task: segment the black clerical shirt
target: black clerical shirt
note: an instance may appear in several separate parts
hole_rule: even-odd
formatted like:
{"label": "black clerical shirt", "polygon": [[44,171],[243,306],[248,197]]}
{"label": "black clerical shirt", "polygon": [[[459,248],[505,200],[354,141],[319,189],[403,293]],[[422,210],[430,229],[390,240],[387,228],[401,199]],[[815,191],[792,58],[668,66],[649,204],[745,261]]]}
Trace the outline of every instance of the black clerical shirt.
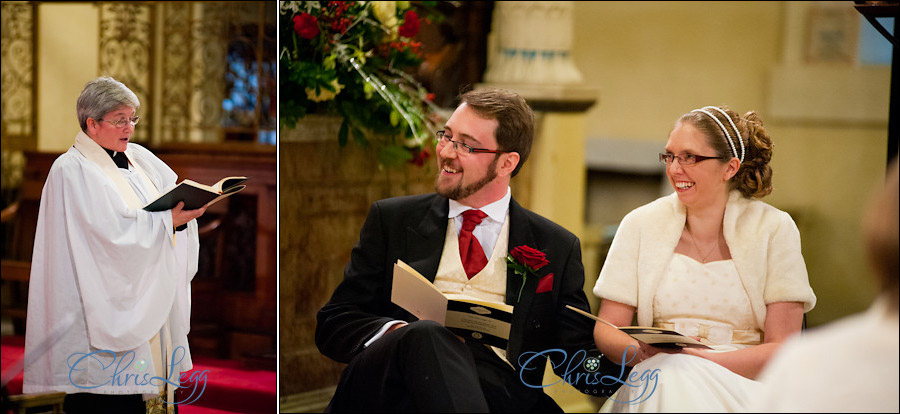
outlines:
{"label": "black clerical shirt", "polygon": [[120,152],[111,150],[104,148],[107,153],[112,159],[115,163],[118,168],[122,168],[127,169],[128,167],[128,162],[127,158],[124,153],[125,152]]}
{"label": "black clerical shirt", "polygon": [[[128,160],[124,153],[103,148],[106,152],[112,159],[115,163],[118,168],[128,169]],[[181,231],[187,228],[187,224],[183,224],[183,225],[176,227],[174,231]]]}

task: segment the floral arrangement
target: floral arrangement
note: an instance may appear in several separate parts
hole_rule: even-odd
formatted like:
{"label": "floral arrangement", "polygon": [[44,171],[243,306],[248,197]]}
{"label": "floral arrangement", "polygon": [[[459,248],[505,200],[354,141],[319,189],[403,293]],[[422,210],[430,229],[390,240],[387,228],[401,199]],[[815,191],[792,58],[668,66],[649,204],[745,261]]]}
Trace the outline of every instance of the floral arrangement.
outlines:
{"label": "floral arrangement", "polygon": [[[521,299],[521,295],[525,285],[528,275],[532,275],[537,276],[537,271],[548,264],[545,253],[525,245],[513,248],[507,257],[507,267],[513,270],[514,273],[522,276],[522,283],[518,293],[517,302]],[[551,290],[553,281],[553,273],[544,276],[540,279],[536,293],[543,293]]]}
{"label": "floral arrangement", "polygon": [[433,96],[409,74],[423,62],[420,42],[415,40],[421,23],[444,18],[435,11],[435,2],[417,2],[414,7],[409,1],[281,1],[280,6],[280,24],[282,49],[280,53],[280,105],[282,125],[290,128],[309,113],[321,113],[341,116],[343,120],[338,135],[339,144],[344,147],[351,138],[361,146],[374,149],[380,165],[389,167],[411,162],[421,166],[429,154],[423,150],[434,145],[433,133],[444,120],[440,119],[439,108],[432,104]]}

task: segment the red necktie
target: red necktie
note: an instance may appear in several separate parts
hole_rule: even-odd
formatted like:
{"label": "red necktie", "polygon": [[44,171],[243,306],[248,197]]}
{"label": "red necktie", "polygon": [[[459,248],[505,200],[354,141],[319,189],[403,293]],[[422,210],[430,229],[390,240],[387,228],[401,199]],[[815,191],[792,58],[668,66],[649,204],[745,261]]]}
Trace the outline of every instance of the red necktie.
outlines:
{"label": "red necktie", "polygon": [[472,232],[477,225],[481,223],[483,218],[487,217],[486,213],[479,210],[471,209],[462,213],[463,217],[463,222],[462,227],[459,233],[459,242],[460,256],[462,260],[463,266],[468,277],[470,279],[485,267],[488,261],[484,253],[482,246]]}

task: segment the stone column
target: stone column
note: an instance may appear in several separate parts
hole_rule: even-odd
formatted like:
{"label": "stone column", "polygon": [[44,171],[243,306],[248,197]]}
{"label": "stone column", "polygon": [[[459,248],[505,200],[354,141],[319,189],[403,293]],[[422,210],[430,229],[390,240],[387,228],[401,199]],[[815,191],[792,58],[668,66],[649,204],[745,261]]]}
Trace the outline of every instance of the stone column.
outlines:
{"label": "stone column", "polygon": [[308,114],[295,128],[280,130],[280,245],[280,410],[286,412],[322,412],[330,400],[345,365],[331,360],[320,353],[315,344],[316,313],[329,299],[343,278],[343,272],[372,202],[388,197],[432,192],[436,169],[432,150],[424,168],[408,165],[401,170],[380,171],[375,157],[369,151],[351,142],[343,148],[338,145],[338,133],[342,118]]}
{"label": "stone column", "polygon": [[583,80],[571,57],[573,33],[573,1],[504,1],[496,3],[492,23],[492,32],[489,39],[489,49],[488,66],[484,79],[490,83],[568,84],[577,84]]}
{"label": "stone column", "polygon": [[[485,83],[475,87],[494,87],[513,91],[523,96],[534,110],[536,121],[535,141],[529,158],[517,177],[513,179],[513,196],[526,207],[554,221],[583,239],[584,232],[586,185],[585,146],[586,132],[585,113],[597,100],[598,91],[582,85],[582,78],[571,57],[574,2],[524,1],[496,2],[489,41],[488,68],[485,75]],[[566,411],[596,411],[597,406],[592,399],[560,381],[548,366],[543,384],[557,384],[544,390]],[[586,286],[585,291],[589,294],[592,286]]]}
{"label": "stone column", "polygon": [[586,175],[584,156],[585,126],[585,112],[597,101],[597,91],[583,86],[581,75],[571,58],[573,13],[574,4],[570,1],[553,2],[543,1],[498,2],[494,11],[486,83],[477,87],[491,86],[514,91],[525,97],[536,113],[536,140],[528,161],[515,181],[526,181],[527,207],[557,222],[579,236],[583,236]]}

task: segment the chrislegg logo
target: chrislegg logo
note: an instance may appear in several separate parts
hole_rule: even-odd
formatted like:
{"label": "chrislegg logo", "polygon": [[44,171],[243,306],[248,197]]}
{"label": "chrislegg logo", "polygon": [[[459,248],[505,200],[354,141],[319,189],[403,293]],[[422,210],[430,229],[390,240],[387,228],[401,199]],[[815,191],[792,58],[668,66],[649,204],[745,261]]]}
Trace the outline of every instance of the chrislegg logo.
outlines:
{"label": "chrislegg logo", "polygon": [[[110,350],[99,350],[88,353],[77,353],[71,354],[67,361],[69,368],[69,379],[71,384],[80,389],[88,390],[104,386],[144,386],[148,385],[158,387],[165,383],[178,388],[187,386],[191,387],[190,394],[174,404],[188,405],[198,400],[206,388],[208,370],[187,372],[181,373],[178,378],[178,382],[173,381],[174,368],[184,360],[186,352],[183,346],[179,346],[173,350],[168,371],[170,377],[164,378],[153,375],[150,371],[150,363],[144,359],[136,359],[135,351],[128,351],[120,355]],[[109,374],[109,379],[102,383],[94,385],[80,385],[72,378],[79,372],[87,370],[92,364],[99,365],[100,372]]]}
{"label": "chrislegg logo", "polygon": [[[637,354],[637,347],[630,345],[623,351],[622,364],[617,376],[608,375],[598,372],[600,361],[594,357],[587,357],[587,351],[579,350],[569,358],[567,352],[562,349],[552,349],[540,352],[526,352],[520,355],[520,361],[525,361],[521,364],[520,379],[524,385],[533,388],[544,388],[556,385],[559,381],[549,384],[529,384],[524,377],[524,373],[529,370],[533,370],[545,363],[545,358],[550,360],[556,369],[564,363],[566,368],[561,381],[576,387],[597,385],[612,386],[617,383],[624,387],[640,389],[640,393],[633,399],[626,401],[621,401],[608,397],[614,401],[629,405],[642,403],[651,397],[655,391],[658,384],[659,369],[648,369],[641,373],[633,370],[626,375],[625,366],[632,361]],[[555,364],[553,356],[562,356],[561,362]],[[630,350],[634,350],[633,354],[629,356]]]}

